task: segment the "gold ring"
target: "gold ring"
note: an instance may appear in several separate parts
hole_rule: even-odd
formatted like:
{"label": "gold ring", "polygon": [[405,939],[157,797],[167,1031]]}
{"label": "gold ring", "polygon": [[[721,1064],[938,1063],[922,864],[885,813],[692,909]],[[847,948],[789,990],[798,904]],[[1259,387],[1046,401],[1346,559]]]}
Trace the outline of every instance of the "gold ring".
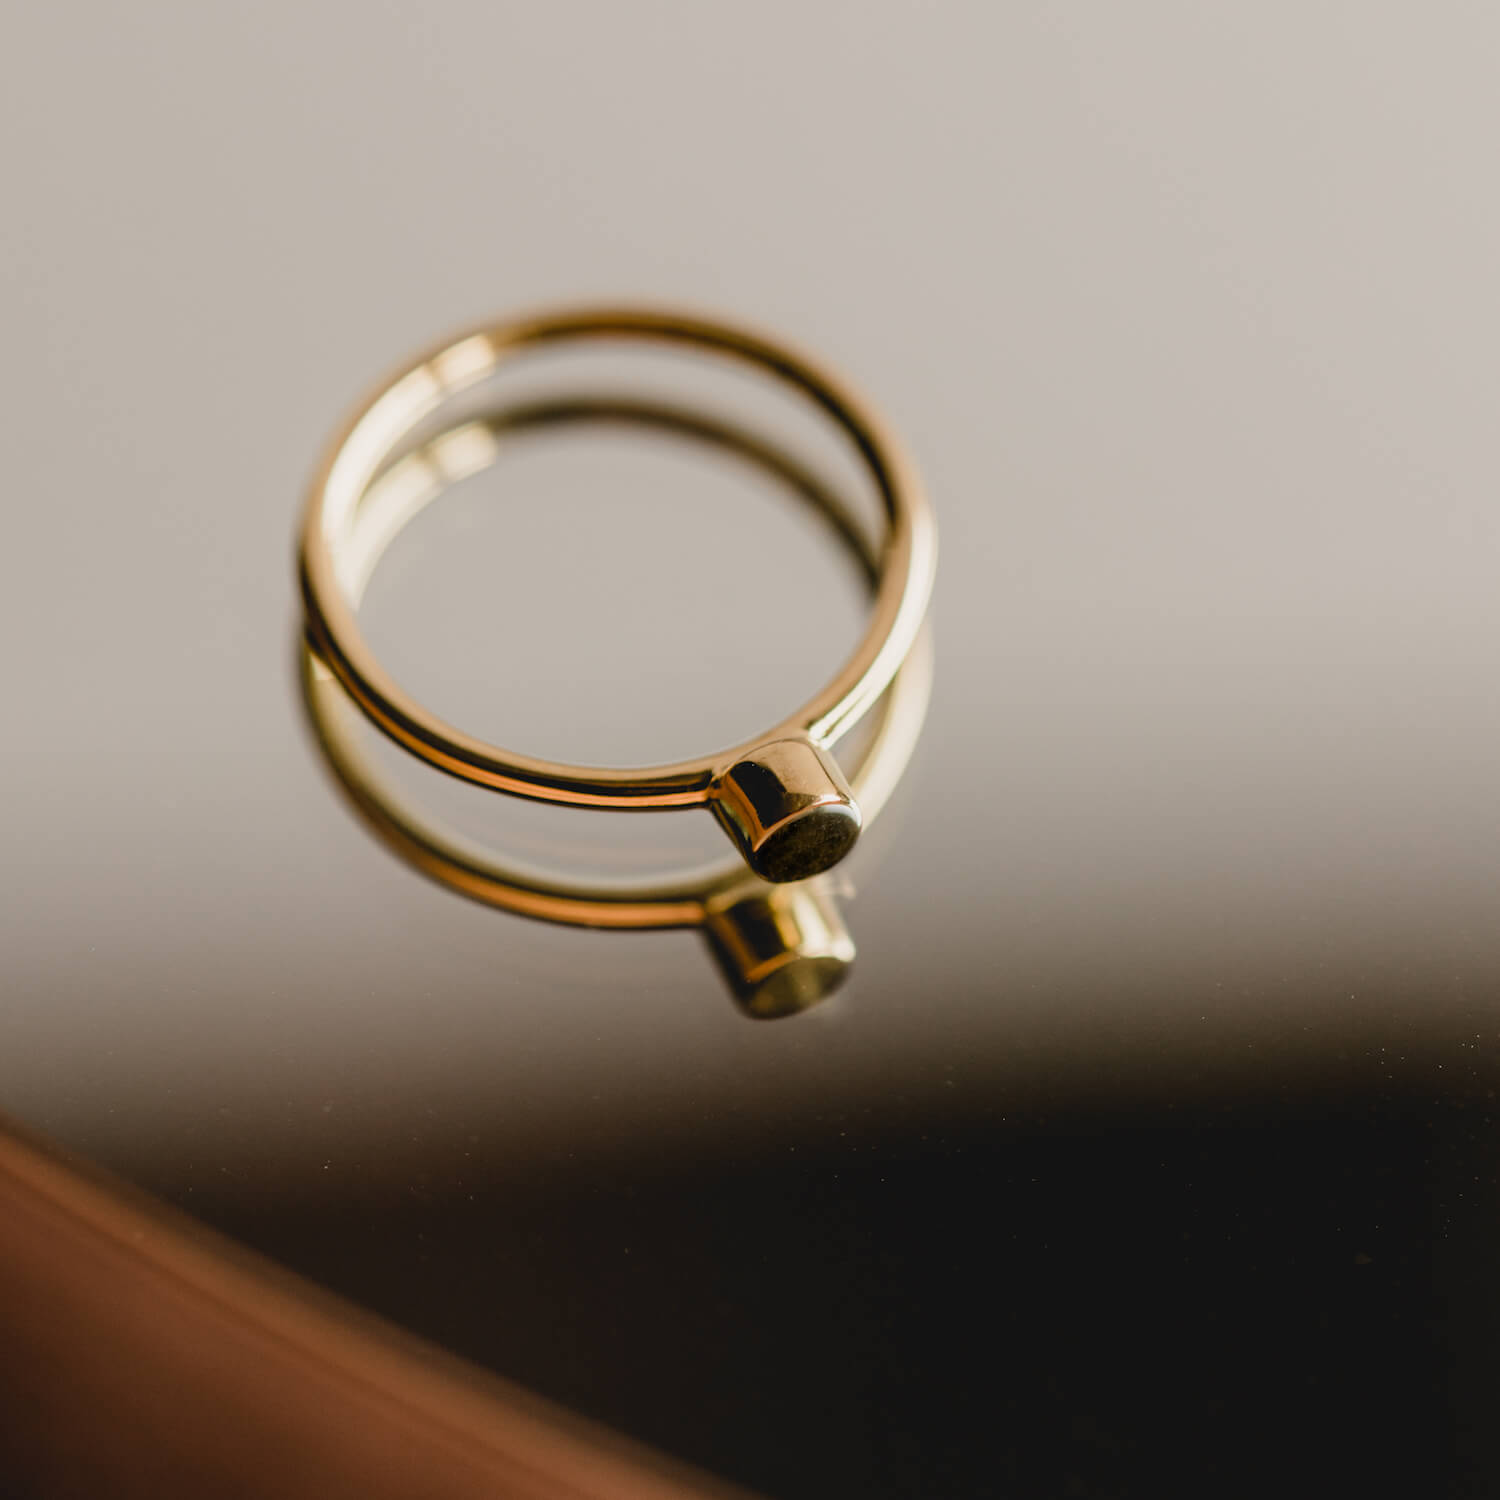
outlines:
{"label": "gold ring", "polygon": [[[321,656],[365,714],[392,738],[429,763],[461,779],[526,798],[600,808],[647,810],[709,806],[751,869],[774,882],[802,879],[831,867],[853,847],[861,825],[860,805],[829,750],[887,688],[918,637],[930,594],[936,558],[935,523],[921,485],[899,444],[863,400],[805,356],[745,329],[693,316],[625,308],[602,308],[525,317],[479,328],[419,358],[359,409],[331,446],[313,481],[301,533],[300,570],[309,630]],[[634,769],[577,766],[523,755],[485,742],[448,725],[401,690],[376,660],[358,627],[341,562],[366,491],[422,422],[443,403],[488,377],[524,350],[596,340],[627,340],[687,349],[753,368],[801,395],[843,432],[874,482],[888,519],[869,629],[849,660],[821,692],[761,737],[696,759]]]}
{"label": "gold ring", "polygon": [[[844,979],[856,955],[828,877],[771,886],[735,862],[663,878],[606,881],[566,877],[506,859],[441,826],[379,771],[361,746],[355,705],[309,636],[300,651],[304,703],[320,748],[352,806],[377,836],[401,858],[437,883],[483,904],[557,924],[621,930],[700,928],[740,1005],[761,1019],[795,1013],[828,996]],[[730,451],[766,470],[828,522],[873,589],[880,571],[870,543],[834,493],[799,462],[738,427],[666,404],[598,396],[505,406],[441,433],[385,470],[369,488],[350,537],[345,578],[355,605],[386,548],[411,520],[449,486],[484,470],[498,455],[501,438],[514,432],[573,422],[613,422],[652,427]],[[849,777],[867,824],[879,813],[897,784],[918,740],[931,685],[931,635],[925,630],[874,710],[873,728]]]}

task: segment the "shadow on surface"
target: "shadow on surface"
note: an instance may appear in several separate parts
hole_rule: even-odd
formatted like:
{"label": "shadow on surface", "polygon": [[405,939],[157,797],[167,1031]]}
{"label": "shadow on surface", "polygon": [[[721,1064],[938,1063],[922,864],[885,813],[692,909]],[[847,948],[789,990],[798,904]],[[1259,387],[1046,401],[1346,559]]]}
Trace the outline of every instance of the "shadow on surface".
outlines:
{"label": "shadow on surface", "polygon": [[661,1178],[649,1159],[543,1184],[475,1181],[471,1191],[421,1201],[410,1191],[280,1215],[264,1203],[192,1200],[193,1210],[309,1275],[541,1393],[774,1497],[1457,1494],[1466,1474],[1494,1454],[1474,1450],[1449,1402],[1450,1369],[1493,1328],[1493,1297],[1464,1300],[1470,1276],[1438,1253],[1434,1173],[1453,1170],[1441,1128],[1399,1099],[1239,1110],[1228,1119],[1102,1120],[943,1134],[926,1145],[785,1153],[765,1164]]}

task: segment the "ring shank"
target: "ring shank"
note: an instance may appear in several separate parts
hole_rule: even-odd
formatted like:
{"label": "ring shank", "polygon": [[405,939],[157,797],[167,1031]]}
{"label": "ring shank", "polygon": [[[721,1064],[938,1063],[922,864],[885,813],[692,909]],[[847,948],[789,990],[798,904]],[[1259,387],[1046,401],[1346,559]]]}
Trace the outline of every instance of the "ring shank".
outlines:
{"label": "ring shank", "polygon": [[[603,307],[496,323],[446,344],[405,369],[358,412],[330,449],[312,484],[301,533],[300,572],[310,636],[322,658],[365,714],[391,737],[431,765],[467,781],[535,800],[614,809],[659,809],[711,803],[719,778],[768,742],[799,736],[825,749],[856,723],[890,683],[915,641],[926,611],[935,563],[935,529],[927,499],[898,442],[861,399],[807,357],[741,328],[677,313]],[[805,396],[844,433],[868,470],[889,517],[870,626],[847,664],[818,695],[757,739],[690,760],[642,768],[579,766],[520,754],[467,735],[426,710],[392,681],[364,641],[340,564],[359,507],[372,482],[418,425],[450,399],[486,379],[525,349],[617,339],[675,346],[745,364]]]}

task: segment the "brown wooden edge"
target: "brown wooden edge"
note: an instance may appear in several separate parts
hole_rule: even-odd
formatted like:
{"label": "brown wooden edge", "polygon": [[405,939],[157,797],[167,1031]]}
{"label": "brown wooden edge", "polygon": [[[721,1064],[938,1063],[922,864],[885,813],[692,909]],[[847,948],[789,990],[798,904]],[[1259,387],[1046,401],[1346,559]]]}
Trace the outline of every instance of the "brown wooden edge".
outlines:
{"label": "brown wooden edge", "polygon": [[315,1288],[179,1213],[0,1121],[0,1494],[29,1497],[176,1496],[446,1500],[479,1496],[523,1500],[729,1500],[735,1492],[577,1419]]}

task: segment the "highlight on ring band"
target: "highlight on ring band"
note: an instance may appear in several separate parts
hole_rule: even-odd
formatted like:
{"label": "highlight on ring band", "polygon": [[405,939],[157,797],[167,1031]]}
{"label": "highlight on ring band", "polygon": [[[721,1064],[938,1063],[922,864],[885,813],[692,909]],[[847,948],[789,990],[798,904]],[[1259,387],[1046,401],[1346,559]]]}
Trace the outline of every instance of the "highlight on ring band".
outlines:
{"label": "highlight on ring band", "polygon": [[[934,571],[935,533],[930,507],[901,448],[864,403],[805,357],[739,328],[673,314],[615,309],[547,315],[498,324],[460,339],[414,363],[363,407],[331,447],[313,483],[302,530],[300,564],[305,605],[304,698],[317,740],[343,792],[369,827],[400,857],[443,885],[494,907],[565,924],[613,929],[698,928],[744,1010],[762,1018],[795,1013],[831,993],[848,973],[855,950],[839,911],[839,883],[827,873],[852,850],[903,774],[920,731],[930,686],[931,646],[924,619]],[[871,622],[852,656],[825,689],[754,740],[672,764],[636,768],[567,765],[491,745],[445,722],[399,688],[371,651],[356,622],[361,597],[382,555],[407,524],[446,489],[494,463],[504,437],[530,429],[601,423],[624,424],[705,446],[758,467],[807,504],[860,573],[872,596]],[[538,871],[445,827],[379,771],[360,740],[361,718],[428,765],[478,785],[528,799],[605,810],[656,811],[707,808],[729,836],[740,857],[716,867],[623,882]],[[618,390],[465,404],[454,400],[530,349],[580,350],[589,342],[656,345],[751,371],[794,393],[848,443],[884,512],[884,535],[870,537],[832,483],[786,444],[701,408]],[[838,740],[868,715],[868,730],[845,765],[833,753]]]}

